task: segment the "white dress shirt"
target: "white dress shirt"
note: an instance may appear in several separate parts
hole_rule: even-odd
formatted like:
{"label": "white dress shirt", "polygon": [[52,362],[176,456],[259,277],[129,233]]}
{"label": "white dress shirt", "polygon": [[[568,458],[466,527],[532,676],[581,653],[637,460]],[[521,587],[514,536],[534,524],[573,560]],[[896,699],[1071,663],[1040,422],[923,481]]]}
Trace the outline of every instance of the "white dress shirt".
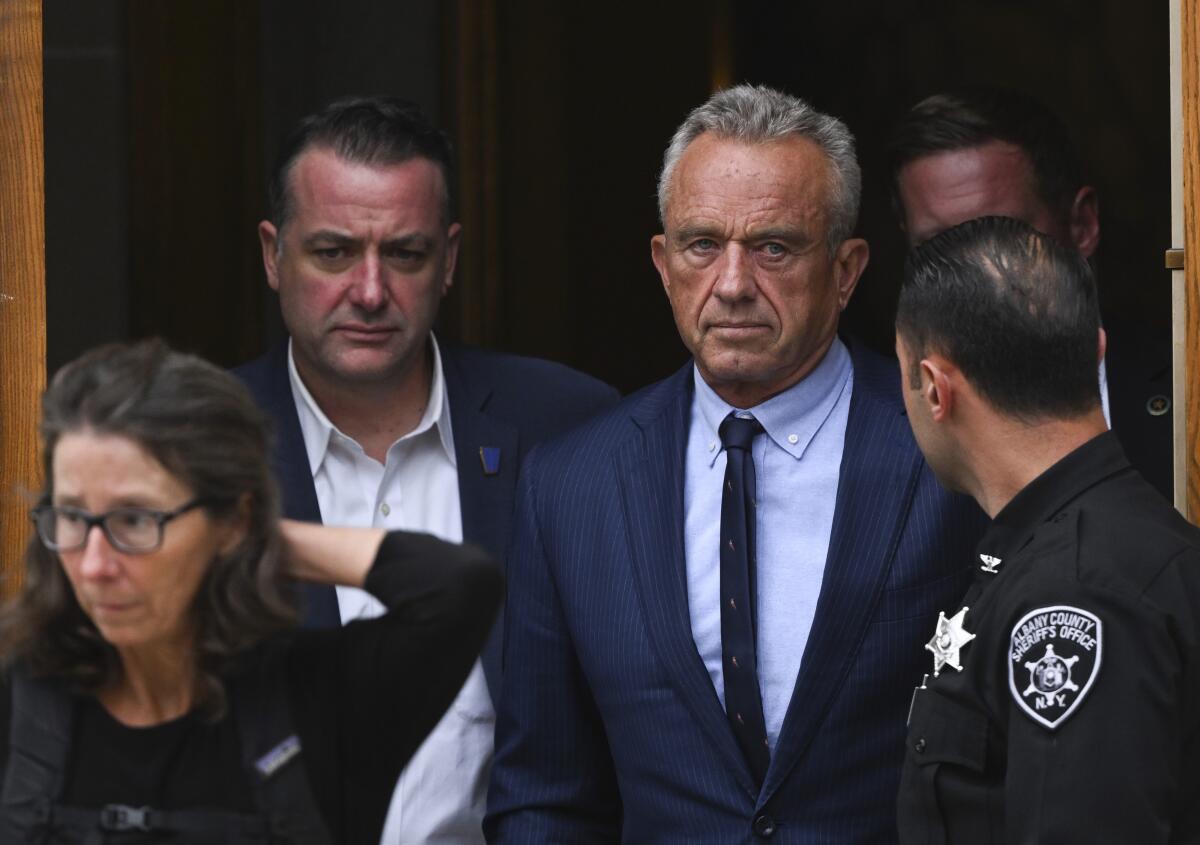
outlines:
{"label": "white dress shirt", "polygon": [[[337,429],[318,406],[298,374],[289,344],[289,376],[323,522],[331,525],[368,526],[426,532],[451,542],[462,542],[461,509],[449,404],[438,345],[430,336],[433,370],[429,398],[424,415],[415,429],[392,444],[383,465],[366,454],[360,445]],[[395,788],[381,840],[387,845],[426,843],[484,843],[481,828],[493,749],[494,709],[478,659],[457,698],[403,771]],[[363,590],[339,586],[336,591],[342,622],[381,615],[384,606]]]}

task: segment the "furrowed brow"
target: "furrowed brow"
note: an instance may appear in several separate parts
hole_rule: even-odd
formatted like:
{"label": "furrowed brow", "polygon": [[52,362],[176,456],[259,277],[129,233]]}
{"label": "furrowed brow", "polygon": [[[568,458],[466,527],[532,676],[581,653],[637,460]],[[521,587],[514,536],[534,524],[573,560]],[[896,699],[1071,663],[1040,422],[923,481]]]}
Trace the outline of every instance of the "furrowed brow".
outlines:
{"label": "furrowed brow", "polygon": [[759,230],[751,230],[748,234],[748,240],[759,243],[773,241],[795,246],[800,246],[810,243],[813,239],[801,230],[795,229],[766,228]]}
{"label": "furrowed brow", "polygon": [[696,239],[703,238],[719,239],[722,234],[712,227],[705,225],[697,224],[695,225],[685,225],[676,230],[673,236],[673,240],[677,243],[686,243]]}
{"label": "furrowed brow", "polygon": [[424,251],[431,249],[434,243],[433,239],[422,233],[412,233],[389,239],[384,244],[384,248]]}
{"label": "furrowed brow", "polygon": [[302,245],[307,248],[318,246],[348,246],[357,243],[356,239],[343,233],[331,230],[320,230],[309,234],[303,240]]}

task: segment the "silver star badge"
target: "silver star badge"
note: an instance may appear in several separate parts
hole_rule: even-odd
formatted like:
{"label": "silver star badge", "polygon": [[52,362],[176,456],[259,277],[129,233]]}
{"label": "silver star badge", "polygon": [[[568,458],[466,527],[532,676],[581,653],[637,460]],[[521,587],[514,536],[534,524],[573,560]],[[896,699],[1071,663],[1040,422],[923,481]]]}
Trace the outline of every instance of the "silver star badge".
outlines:
{"label": "silver star badge", "polygon": [[998,574],[998,566],[1002,563],[1002,559],[990,555],[980,554],[979,556],[983,564],[980,568],[983,572],[990,574]]}
{"label": "silver star badge", "polygon": [[942,668],[947,665],[958,671],[963,670],[960,661],[960,650],[976,636],[963,628],[964,618],[969,608],[965,606],[948,620],[944,612],[940,612],[934,636],[926,645],[926,649],[933,653],[934,664],[933,675],[938,677]]}

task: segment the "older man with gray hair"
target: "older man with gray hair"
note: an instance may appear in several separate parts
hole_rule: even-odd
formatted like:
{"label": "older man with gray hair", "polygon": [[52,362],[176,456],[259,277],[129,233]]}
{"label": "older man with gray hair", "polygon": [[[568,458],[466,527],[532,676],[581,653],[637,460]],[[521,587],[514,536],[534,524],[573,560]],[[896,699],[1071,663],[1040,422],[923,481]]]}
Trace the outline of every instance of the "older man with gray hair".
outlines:
{"label": "older man with gray hair", "polygon": [[921,676],[920,645],[933,629],[940,601],[953,601],[965,587],[969,554],[983,524],[974,506],[941,490],[919,454],[906,424],[896,365],[837,335],[838,321],[868,260],[868,244],[853,236],[861,182],[851,134],[841,122],[790,96],[762,87],[742,86],[718,93],[688,116],[668,147],[658,190],[664,231],[650,246],[683,342],[694,358],[682,370],[531,456],[519,491],[505,632],[505,683],[498,709],[497,746],[485,831],[492,842],[743,842],[772,837],[783,842],[889,842],[895,840],[895,802],[908,697]]}

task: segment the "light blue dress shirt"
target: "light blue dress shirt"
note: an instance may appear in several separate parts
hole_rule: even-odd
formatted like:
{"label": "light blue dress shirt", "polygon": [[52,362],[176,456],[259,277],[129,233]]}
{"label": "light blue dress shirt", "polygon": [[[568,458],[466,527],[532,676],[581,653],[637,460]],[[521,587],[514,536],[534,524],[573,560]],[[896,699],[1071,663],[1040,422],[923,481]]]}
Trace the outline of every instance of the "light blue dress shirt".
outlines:
{"label": "light blue dress shirt", "polygon": [[719,397],[697,372],[685,459],[685,548],[689,611],[694,640],[724,707],[721,636],[719,543],[722,489],[726,460],[717,430],[721,422],[732,410],[748,410],[766,429],[753,443],[757,499],[757,639],[758,673],[769,745],[774,751],[799,671],[821,587],[829,545],[853,381],[852,361],[844,344],[836,338],[824,358],[804,380],[752,409],[735,409]]}

